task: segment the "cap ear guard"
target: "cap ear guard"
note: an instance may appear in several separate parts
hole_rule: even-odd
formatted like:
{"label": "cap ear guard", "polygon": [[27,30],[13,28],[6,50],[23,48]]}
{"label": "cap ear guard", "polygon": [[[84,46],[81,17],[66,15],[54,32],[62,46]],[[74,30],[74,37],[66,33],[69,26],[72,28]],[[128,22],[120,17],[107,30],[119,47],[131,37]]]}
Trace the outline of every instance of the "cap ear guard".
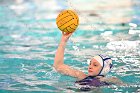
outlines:
{"label": "cap ear guard", "polygon": [[102,68],[98,75],[106,75],[109,71],[110,73],[110,71],[112,67],[112,59],[107,56],[102,55],[98,55],[102,58],[103,62],[102,60],[103,64]]}

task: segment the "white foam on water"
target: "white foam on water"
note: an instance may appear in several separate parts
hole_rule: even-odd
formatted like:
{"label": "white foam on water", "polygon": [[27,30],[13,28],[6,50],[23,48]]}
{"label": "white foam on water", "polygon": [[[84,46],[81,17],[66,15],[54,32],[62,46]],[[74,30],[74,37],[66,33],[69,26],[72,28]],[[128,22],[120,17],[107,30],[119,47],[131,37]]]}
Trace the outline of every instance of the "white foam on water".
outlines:
{"label": "white foam on water", "polygon": [[140,30],[136,30],[130,29],[128,33],[131,34],[135,34],[140,33]]}
{"label": "white foam on water", "polygon": [[112,34],[114,33],[111,31],[104,31],[106,32],[100,34],[103,36],[113,35]]}
{"label": "white foam on water", "polygon": [[106,47],[109,49],[114,50],[118,49],[119,50],[126,50],[127,48],[127,50],[131,49],[135,49],[139,46],[140,42],[140,41],[113,41],[108,43],[107,43]]}

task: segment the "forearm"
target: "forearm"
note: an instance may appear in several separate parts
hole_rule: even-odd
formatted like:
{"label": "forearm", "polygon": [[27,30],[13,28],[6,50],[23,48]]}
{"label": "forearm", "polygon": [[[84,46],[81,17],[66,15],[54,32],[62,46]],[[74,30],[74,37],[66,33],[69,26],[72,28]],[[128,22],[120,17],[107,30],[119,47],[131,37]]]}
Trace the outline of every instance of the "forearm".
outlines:
{"label": "forearm", "polygon": [[56,67],[62,64],[64,64],[64,54],[66,43],[65,41],[61,40],[59,44],[58,48],[55,55],[54,62],[54,67]]}

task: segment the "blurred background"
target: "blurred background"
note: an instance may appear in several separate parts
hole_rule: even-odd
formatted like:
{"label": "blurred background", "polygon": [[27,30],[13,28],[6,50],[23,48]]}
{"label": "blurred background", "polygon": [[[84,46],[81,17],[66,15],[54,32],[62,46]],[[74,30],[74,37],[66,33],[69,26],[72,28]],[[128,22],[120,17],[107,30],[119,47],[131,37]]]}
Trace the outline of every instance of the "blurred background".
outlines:
{"label": "blurred background", "polygon": [[71,9],[76,11],[80,19],[79,27],[77,29],[73,34],[68,43],[65,52],[65,63],[70,65],[75,68],[82,70],[87,73],[88,60],[94,55],[99,54],[106,54],[112,57],[114,61],[114,67],[109,76],[116,76],[129,85],[124,87],[117,86],[113,86],[110,88],[105,87],[98,90],[93,90],[94,92],[101,91],[101,93],[114,92],[120,92],[124,93],[133,92],[140,92],[140,27],[140,0],[76,0],[0,0],[0,92],[5,92],[5,93],[13,91],[15,92],[34,91],[61,92],[59,91],[68,92],[78,92],[75,90],[67,87],[74,87],[75,78],[70,77],[57,73],[52,66],[54,61],[54,56],[59,43],[61,37],[61,33],[55,24],[57,15],[63,10],[66,9]]}

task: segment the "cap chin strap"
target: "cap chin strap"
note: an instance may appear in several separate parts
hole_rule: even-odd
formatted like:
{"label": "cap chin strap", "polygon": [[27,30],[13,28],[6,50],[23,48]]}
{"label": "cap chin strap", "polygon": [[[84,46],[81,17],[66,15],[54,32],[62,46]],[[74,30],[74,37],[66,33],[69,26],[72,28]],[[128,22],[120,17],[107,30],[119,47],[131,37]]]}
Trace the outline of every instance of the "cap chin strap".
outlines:
{"label": "cap chin strap", "polygon": [[99,76],[106,77],[104,75],[96,75]]}

